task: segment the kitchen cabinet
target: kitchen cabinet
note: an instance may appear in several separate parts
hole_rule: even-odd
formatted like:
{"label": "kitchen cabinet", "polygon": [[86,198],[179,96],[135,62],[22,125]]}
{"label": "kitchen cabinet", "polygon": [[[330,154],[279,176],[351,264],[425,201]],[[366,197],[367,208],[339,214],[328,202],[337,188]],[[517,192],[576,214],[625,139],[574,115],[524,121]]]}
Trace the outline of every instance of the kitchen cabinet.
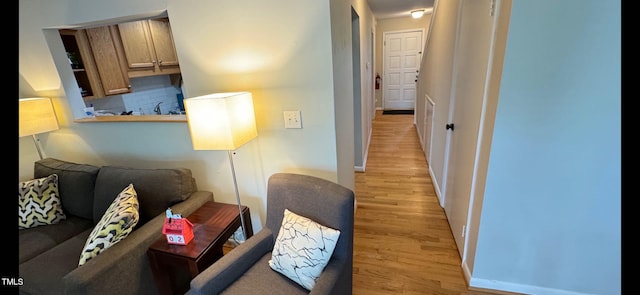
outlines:
{"label": "kitchen cabinet", "polygon": [[123,23],[117,25],[126,62],[128,74],[129,78],[158,75],[175,74],[180,73],[180,69],[168,18],[159,18]]}
{"label": "kitchen cabinet", "polygon": [[86,29],[86,32],[100,78],[105,95],[113,95],[127,93],[131,92],[131,88],[124,61],[124,57],[119,44],[120,40],[115,26],[105,26]]}
{"label": "kitchen cabinet", "polygon": [[119,36],[114,25],[94,28],[77,30],[65,29],[59,30],[59,32],[82,96],[86,100],[90,100],[104,97],[104,96],[121,94],[131,92],[131,88],[124,61],[124,55],[119,44]]}
{"label": "kitchen cabinet", "polygon": [[79,88],[84,99],[89,100],[105,96],[100,79],[85,30],[59,30],[64,47],[67,53],[68,58]]}

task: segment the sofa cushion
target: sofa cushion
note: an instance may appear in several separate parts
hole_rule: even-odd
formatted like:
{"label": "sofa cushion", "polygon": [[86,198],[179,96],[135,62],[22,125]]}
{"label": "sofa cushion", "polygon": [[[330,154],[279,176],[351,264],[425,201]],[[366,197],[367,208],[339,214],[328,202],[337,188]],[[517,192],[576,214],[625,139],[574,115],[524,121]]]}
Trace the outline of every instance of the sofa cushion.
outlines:
{"label": "sofa cushion", "polygon": [[60,160],[53,158],[47,158],[34,163],[34,178],[40,178],[55,174],[58,176],[58,188],[64,213],[73,215],[88,219],[93,219],[93,209],[94,189],[97,175],[100,168],[96,166],[85,164],[78,164]]}
{"label": "sofa cushion", "polygon": [[20,230],[18,232],[19,244],[19,263],[22,263],[52,248],[70,238],[88,229],[94,228],[92,219],[86,219],[71,215],[67,219],[55,224]]}
{"label": "sofa cushion", "polygon": [[88,261],[115,244],[127,237],[132,231],[138,222],[139,218],[138,210],[139,206],[135,190],[133,185],[129,184],[114,200],[104,214],[101,219],[91,232],[80,255],[79,266],[83,265]]}
{"label": "sofa cushion", "polygon": [[284,275],[309,290],[311,290],[330,259],[332,255],[340,235],[340,231],[320,224],[306,217],[297,214],[285,209],[281,227],[275,241],[269,266],[274,270]]}
{"label": "sofa cushion", "polygon": [[58,176],[55,174],[52,175],[23,182],[19,182],[18,205],[19,203],[18,225],[19,229],[26,229],[44,225],[55,224],[67,218],[63,211],[58,190]]}
{"label": "sofa cushion", "polygon": [[196,189],[190,170],[185,168],[165,169],[145,169],[110,166],[103,166],[98,174],[96,181],[94,207],[94,222],[97,223],[108,207],[121,190],[129,184],[133,184],[137,193],[140,211],[140,225],[155,217],[159,214],[164,213],[166,209],[177,203],[187,199]]}
{"label": "sofa cushion", "polygon": [[20,294],[65,294],[64,287],[65,281],[64,276],[78,267],[78,262],[77,258],[91,230],[89,229],[77,235],[76,235],[45,252],[23,263],[18,266],[19,274],[24,283],[20,288]]}

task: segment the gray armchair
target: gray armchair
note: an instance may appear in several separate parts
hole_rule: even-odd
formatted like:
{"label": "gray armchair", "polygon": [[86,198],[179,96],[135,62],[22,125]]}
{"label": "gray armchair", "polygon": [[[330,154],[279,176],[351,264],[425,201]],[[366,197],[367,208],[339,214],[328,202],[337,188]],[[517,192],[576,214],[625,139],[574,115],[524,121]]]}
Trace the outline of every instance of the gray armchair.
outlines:
{"label": "gray armchair", "polygon": [[[311,176],[287,173],[276,173],[269,178],[267,193],[267,209],[266,226],[259,232],[235,248],[191,280],[189,294],[243,294],[352,294],[354,198],[353,191],[330,181]],[[268,263],[281,225],[285,209],[291,210],[329,227],[340,230],[341,233],[331,258],[310,292],[291,280],[270,268]]]}

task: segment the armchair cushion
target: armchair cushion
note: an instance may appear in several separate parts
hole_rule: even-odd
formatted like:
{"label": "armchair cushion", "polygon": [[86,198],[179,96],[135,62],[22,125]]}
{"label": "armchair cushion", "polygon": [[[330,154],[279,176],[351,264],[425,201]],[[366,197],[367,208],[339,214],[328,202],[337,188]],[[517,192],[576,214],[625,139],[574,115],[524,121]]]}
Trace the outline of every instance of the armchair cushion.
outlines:
{"label": "armchair cushion", "polygon": [[280,273],[309,290],[313,288],[317,280],[330,259],[334,250],[340,234],[339,230],[333,229],[320,224],[308,218],[298,215],[285,208],[281,226],[274,245],[271,258],[268,262],[270,267],[274,270]]}

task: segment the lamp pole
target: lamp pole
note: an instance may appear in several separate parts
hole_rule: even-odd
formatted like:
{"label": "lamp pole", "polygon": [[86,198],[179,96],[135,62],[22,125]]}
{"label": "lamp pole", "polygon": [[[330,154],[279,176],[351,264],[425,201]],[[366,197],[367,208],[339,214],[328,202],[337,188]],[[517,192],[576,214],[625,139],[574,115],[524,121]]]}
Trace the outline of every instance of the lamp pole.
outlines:
{"label": "lamp pole", "polygon": [[40,160],[44,159],[43,158],[43,156],[39,142],[39,140],[34,133],[33,135],[32,133],[32,137],[35,145],[37,149],[38,155],[39,153]]}
{"label": "lamp pole", "polygon": [[234,168],[232,151],[228,149],[228,153],[230,164],[231,170],[233,178],[234,185],[236,198],[238,206],[240,217],[243,235],[244,242],[247,238],[246,234],[246,230],[245,223],[240,200],[238,187],[236,179],[235,169]]}

